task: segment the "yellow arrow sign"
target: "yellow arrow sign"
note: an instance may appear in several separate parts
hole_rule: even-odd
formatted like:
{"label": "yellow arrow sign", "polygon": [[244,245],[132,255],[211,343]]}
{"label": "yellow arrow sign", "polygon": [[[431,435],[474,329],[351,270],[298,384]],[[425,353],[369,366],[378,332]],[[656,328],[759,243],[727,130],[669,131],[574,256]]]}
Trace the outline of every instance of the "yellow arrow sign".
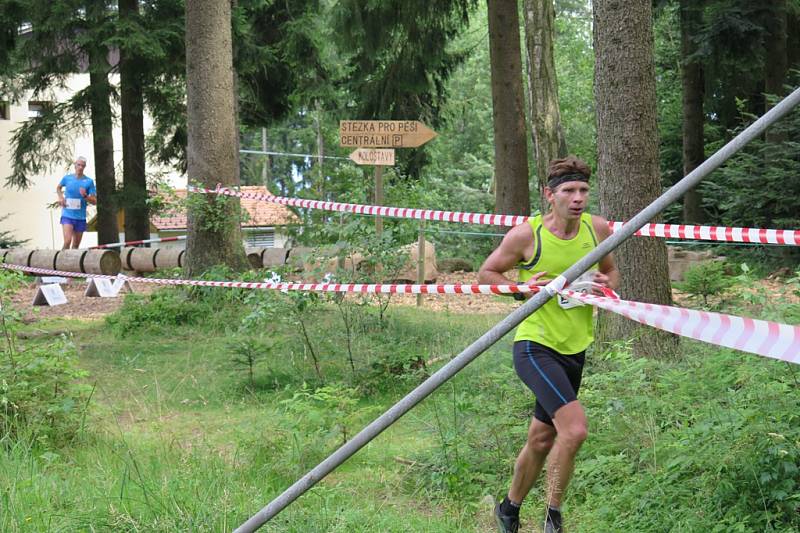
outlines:
{"label": "yellow arrow sign", "polygon": [[360,165],[378,165],[391,166],[395,164],[395,149],[383,149],[359,148],[350,154],[349,158],[356,163]]}
{"label": "yellow arrow sign", "polygon": [[340,147],[394,148],[400,148],[417,147],[433,139],[437,134],[421,122],[417,121],[382,120],[341,120],[340,125]]}

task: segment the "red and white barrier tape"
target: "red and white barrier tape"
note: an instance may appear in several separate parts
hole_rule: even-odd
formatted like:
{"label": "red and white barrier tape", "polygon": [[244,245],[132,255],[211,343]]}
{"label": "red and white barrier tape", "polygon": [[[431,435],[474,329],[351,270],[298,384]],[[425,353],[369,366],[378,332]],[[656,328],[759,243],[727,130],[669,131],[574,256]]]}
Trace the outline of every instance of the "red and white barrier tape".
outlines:
{"label": "red and white barrier tape", "polygon": [[141,240],[126,241],[122,242],[111,243],[89,247],[89,249],[104,249],[128,246],[134,246],[142,244],[165,242],[184,240],[186,240],[188,236],[179,236],[156,238]]}
{"label": "red and white barrier tape", "polygon": [[69,272],[2,263],[3,268],[37,274],[67,277],[116,279],[121,277],[130,282],[178,286],[196,286],[253,289],[263,289],[288,291],[335,292],[347,292],[367,294],[497,294],[530,293],[538,291],[538,288],[525,285],[449,284],[343,284],[330,282],[318,283],[256,282],[169,279],[130,277],[122,275],[104,275]]}
{"label": "red and white barrier tape", "polygon": [[[634,234],[640,236],[659,237],[675,239],[706,240],[732,242],[770,244],[796,246],[800,246],[800,230],[788,230],[730,227],[648,223]],[[612,231],[617,231],[623,226],[623,222],[609,222]]]}
{"label": "red and white barrier tape", "polygon": [[595,296],[575,292],[567,289],[561,292],[565,296],[619,314],[637,322],[682,336],[771,358],[800,364],[800,326],[784,324],[723,314]]}
{"label": "red and white barrier tape", "polygon": [[[544,288],[549,292],[556,291],[565,297],[619,314],[635,321],[689,338],[793,363],[800,364],[800,327],[772,322],[723,314],[618,299],[612,296],[597,296],[560,288],[559,277]],[[482,285],[454,284],[444,285],[374,284],[300,283],[220,281],[145,278],[77,273],[7,264],[1,264],[3,268],[33,273],[67,277],[116,279],[120,277],[131,282],[171,285],[280,290],[285,291],[291,290],[319,292],[346,292],[376,294],[504,294],[537,292],[540,288],[523,285]]]}
{"label": "red and white barrier tape", "polygon": [[[228,188],[208,189],[189,186],[189,192],[217,194],[265,201],[294,207],[344,212],[366,215],[378,215],[383,217],[413,219],[501,226],[514,226],[526,221],[529,217],[509,215],[483,214],[367,205],[291,198],[272,195],[238,191]],[[640,236],[682,239],[800,246],[800,230],[788,230],[668,224],[647,224],[634,234]],[[625,223],[609,221],[609,225],[612,231],[618,231]]]}

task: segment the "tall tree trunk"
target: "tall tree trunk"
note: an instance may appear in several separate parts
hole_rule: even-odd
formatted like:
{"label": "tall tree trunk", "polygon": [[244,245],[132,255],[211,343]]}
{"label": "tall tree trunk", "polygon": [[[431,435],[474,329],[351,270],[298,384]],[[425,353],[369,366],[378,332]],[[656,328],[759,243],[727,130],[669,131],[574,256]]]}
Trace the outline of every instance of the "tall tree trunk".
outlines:
{"label": "tall tree trunk", "polygon": [[[230,187],[238,186],[238,137],[235,118],[236,110],[231,35],[231,6],[229,2],[214,0],[193,0],[186,3],[187,116],[188,132],[187,158],[189,183],[214,188],[217,183]],[[190,198],[188,214],[187,264],[186,268],[188,275],[196,275],[217,264],[225,264],[237,271],[247,267],[240,225],[240,207],[238,199],[213,195]]]}
{"label": "tall tree trunk", "polygon": [[[110,103],[111,87],[108,77],[110,67],[108,61],[108,49],[100,42],[89,48],[90,100],[90,114],[92,126],[92,133],[97,194],[97,227],[99,244],[117,242],[119,237],[116,202],[116,187],[113,138],[113,116]],[[89,22],[93,24],[101,24],[106,15],[104,2],[88,2],[86,11]]]}
{"label": "tall tree trunk", "polygon": [[800,8],[795,8],[787,10],[787,66],[791,69],[800,69]]}
{"label": "tall tree trunk", "polygon": [[[683,124],[683,171],[686,176],[705,160],[704,149],[704,92],[705,80],[703,63],[695,55],[698,49],[695,39],[702,26],[702,6],[691,0],[681,0],[680,5],[682,64],[682,79],[683,97],[682,102]],[[683,219],[685,223],[694,224],[704,222],[704,213],[702,205],[702,195],[696,187],[685,194],[683,205]]]}
{"label": "tall tree trunk", "polygon": [[531,132],[535,153],[535,157],[540,209],[542,213],[546,212],[548,204],[544,195],[544,188],[547,183],[549,161],[567,155],[567,146],[561,122],[558,97],[557,76],[554,57],[555,12],[553,0],[524,0],[524,18],[527,55],[528,97],[532,127]]}
{"label": "tall tree trunk", "polygon": [[[770,7],[770,16],[766,17],[765,55],[764,59],[765,71],[765,93],[779,96],[783,96],[785,92],[784,88],[788,68],[787,63],[787,5],[786,0],[771,0],[767,2]],[[768,102],[766,107],[768,111],[770,106]]]}
{"label": "tall tree trunk", "polygon": [[487,0],[488,16],[495,155],[494,169],[495,175],[495,213],[526,215],[530,214],[527,150],[518,11],[517,0]]}
{"label": "tall tree trunk", "polygon": [[317,153],[317,194],[320,199],[324,198],[325,181],[323,164],[324,160],[324,140],[322,132],[322,115],[323,111],[321,102],[317,99],[315,102],[314,125],[316,135]]}
{"label": "tall tree trunk", "polygon": [[[652,9],[650,0],[594,0],[595,96],[597,111],[598,166],[597,179],[601,212],[610,220],[627,220],[653,201],[660,194],[655,74],[653,51]],[[620,292],[625,299],[671,305],[671,292],[667,266],[666,244],[660,239],[631,238],[617,249],[616,256],[621,276]],[[599,318],[597,335],[599,343],[633,339],[635,353],[657,357],[673,355],[677,344],[677,337],[636,323],[620,316],[606,313]]]}
{"label": "tall tree trunk", "polygon": [[[137,69],[137,63],[141,60],[130,51],[123,48],[120,52],[120,97],[123,155],[123,205],[125,216],[125,240],[149,239],[150,229],[145,159],[145,140],[143,120],[143,110],[142,79]],[[134,23],[139,13],[138,5],[139,0],[118,0],[119,19]]]}

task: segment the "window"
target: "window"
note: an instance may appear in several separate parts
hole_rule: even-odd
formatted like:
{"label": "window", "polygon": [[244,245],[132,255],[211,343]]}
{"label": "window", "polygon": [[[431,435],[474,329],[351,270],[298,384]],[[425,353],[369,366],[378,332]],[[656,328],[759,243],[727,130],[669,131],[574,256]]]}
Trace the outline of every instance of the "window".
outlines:
{"label": "window", "polygon": [[51,107],[51,103],[42,101],[28,101],[28,117],[33,118],[42,116],[46,111],[47,109]]}
{"label": "window", "polygon": [[274,247],[274,229],[270,229],[266,230],[262,230],[246,231],[245,236],[246,245],[249,247],[267,247],[269,248]]}
{"label": "window", "polygon": [[10,120],[10,111],[9,102],[5,101],[0,101],[0,120]]}

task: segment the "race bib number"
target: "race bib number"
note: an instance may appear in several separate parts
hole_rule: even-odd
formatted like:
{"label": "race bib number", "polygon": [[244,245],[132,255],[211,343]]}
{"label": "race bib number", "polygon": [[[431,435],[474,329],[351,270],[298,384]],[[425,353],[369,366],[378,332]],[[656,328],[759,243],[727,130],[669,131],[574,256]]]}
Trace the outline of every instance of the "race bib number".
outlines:
{"label": "race bib number", "polygon": [[[571,284],[567,287],[575,292],[579,292],[585,294],[590,294],[592,291],[592,281],[595,271],[587,271],[578,278]],[[563,309],[569,309],[586,305],[578,300],[570,299],[560,294],[557,296],[559,306]]]}
{"label": "race bib number", "polygon": [[82,203],[80,198],[66,198],[66,208],[69,209],[75,209],[80,210],[82,206]]}

